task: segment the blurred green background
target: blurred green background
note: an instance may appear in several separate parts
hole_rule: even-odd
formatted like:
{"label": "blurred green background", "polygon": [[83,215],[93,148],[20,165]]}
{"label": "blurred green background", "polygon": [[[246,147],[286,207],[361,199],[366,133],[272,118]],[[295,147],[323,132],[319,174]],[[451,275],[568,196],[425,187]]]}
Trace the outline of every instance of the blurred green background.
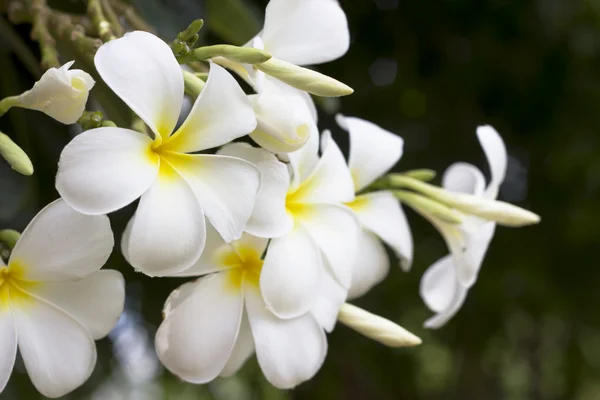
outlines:
{"label": "blurred green background", "polygon": [[[509,154],[508,174],[499,198],[533,210],[542,216],[541,225],[522,229],[498,228],[478,281],[461,312],[443,329],[428,332],[421,325],[430,314],[418,296],[418,282],[425,269],[448,251],[437,232],[413,212],[407,211],[415,240],[415,263],[410,274],[393,267],[388,279],[355,304],[403,324],[425,340],[419,348],[392,350],[339,326],[329,338],[330,350],[324,366],[314,379],[287,393],[273,388],[264,380],[254,359],[237,376],[202,386],[187,385],[159,367],[151,341],[161,318],[160,309],[169,292],[183,282],[175,279],[152,279],[133,272],[116,250],[108,266],[125,273],[128,295],[125,315],[109,338],[98,342],[99,362],[91,379],[68,399],[419,399],[600,400],[600,319],[598,315],[600,272],[596,265],[600,236],[600,135],[600,0],[346,0],[341,3],[349,18],[352,44],[346,57],[317,68],[355,88],[355,95],[321,104],[320,126],[333,129],[335,138],[347,145],[346,135],[333,125],[333,111],[370,120],[405,138],[405,153],[396,170],[431,167],[440,173],[454,161],[470,161],[488,173],[486,161],[474,134],[477,124],[492,123],[505,139]],[[37,170],[33,178],[20,177],[0,161],[0,227],[22,229],[37,211],[58,196],[53,186],[59,152],[79,128],[62,126],[43,114],[13,109],[0,120],[0,127],[29,153]],[[260,30],[266,0],[142,0],[135,2],[142,14],[168,42],[194,18],[205,18],[204,43],[243,43]],[[14,95],[30,87],[35,80],[16,55],[5,26],[0,32],[0,96]],[[19,361],[2,399],[38,399]],[[110,216],[118,238],[134,207],[129,207]],[[49,1],[60,9],[75,12],[86,9],[80,1]],[[29,25],[19,25],[14,32],[36,53],[36,44],[29,41]],[[92,97],[103,89],[97,85]]]}

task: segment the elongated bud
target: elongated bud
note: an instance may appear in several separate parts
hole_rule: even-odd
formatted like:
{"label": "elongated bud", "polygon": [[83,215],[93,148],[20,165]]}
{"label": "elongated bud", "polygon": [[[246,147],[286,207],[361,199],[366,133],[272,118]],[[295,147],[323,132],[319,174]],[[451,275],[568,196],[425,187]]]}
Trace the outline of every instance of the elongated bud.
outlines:
{"label": "elongated bud", "polygon": [[0,242],[2,242],[11,250],[13,249],[20,237],[21,236],[19,232],[14,230],[8,229],[4,229],[6,230],[0,230]]}
{"label": "elongated bud", "polygon": [[532,212],[502,201],[491,200],[483,197],[448,191],[410,177],[397,174],[390,174],[388,177],[389,181],[392,186],[409,188],[423,194],[448,206],[467,213],[486,219],[494,221],[501,225],[517,227],[540,223],[540,217],[536,214]]}
{"label": "elongated bud", "polygon": [[177,57],[177,61],[181,64],[187,63],[193,61],[207,60],[216,57],[222,57],[235,62],[251,64],[263,63],[271,59],[271,55],[263,50],[246,47],[241,47],[230,45],[214,45],[212,46],[206,46],[197,48],[184,55]]}
{"label": "elongated bud", "polygon": [[437,174],[436,171],[429,169],[417,169],[413,170],[407,171],[401,174],[408,176],[415,179],[426,182],[430,181],[435,178]]}
{"label": "elongated bud", "polygon": [[462,220],[461,214],[445,205],[426,197],[412,192],[400,190],[393,191],[394,196],[424,216],[431,215],[445,222],[453,224],[460,224]]}
{"label": "elongated bud", "polygon": [[0,154],[11,166],[14,170],[24,175],[28,176],[33,175],[34,169],[31,161],[25,152],[6,135],[0,131]]}
{"label": "elongated bud", "polygon": [[255,68],[296,88],[319,96],[328,97],[335,97],[348,95],[353,93],[353,89],[343,83],[336,80],[328,76],[306,68],[300,67],[282,60],[272,58],[266,62],[254,65]]}
{"label": "elongated bud", "polygon": [[194,74],[188,71],[183,70],[184,83],[185,93],[186,94],[194,99],[198,97],[205,84],[205,82]]}
{"label": "elongated bud", "polygon": [[400,326],[391,321],[366,311],[350,304],[346,303],[341,307],[338,317],[338,321],[369,338],[379,342],[390,347],[413,347],[421,344],[422,340],[418,337]]}

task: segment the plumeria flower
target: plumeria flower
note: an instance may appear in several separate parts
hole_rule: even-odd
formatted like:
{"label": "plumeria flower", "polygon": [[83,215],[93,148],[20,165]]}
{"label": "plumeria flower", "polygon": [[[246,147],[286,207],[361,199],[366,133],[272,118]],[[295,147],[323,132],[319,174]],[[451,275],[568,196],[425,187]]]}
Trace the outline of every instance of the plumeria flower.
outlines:
{"label": "plumeria flower", "polygon": [[[323,155],[318,157],[318,135],[312,136],[307,145],[300,150],[289,155],[291,178],[285,166],[265,150],[238,143],[225,146],[220,152],[254,162],[262,173],[263,179],[254,211],[246,231],[258,236],[272,238],[264,262],[264,268],[260,278],[260,286],[267,306],[277,317],[292,318],[306,313],[318,303],[332,310],[333,316],[318,311],[316,316],[328,330],[332,330],[338,309],[345,300],[352,278],[352,267],[354,260],[354,251],[360,228],[354,214],[342,204],[354,200],[354,192],[351,175],[339,148],[326,131],[323,136]],[[327,293],[326,298],[318,295],[323,292]]]}
{"label": "plumeria flower", "polygon": [[[25,92],[20,95],[6,99],[2,102],[8,102],[8,107],[15,106],[40,111],[64,124],[73,124],[82,116],[90,91],[95,83],[92,77],[84,71],[79,69],[69,70],[75,61],[71,61],[58,68],[49,68],[34,85],[32,89]],[[6,111],[7,107],[0,108],[4,108],[0,114]]]}
{"label": "plumeria flower", "polygon": [[[271,0],[266,8],[264,28],[246,45],[266,51],[275,58],[301,66],[319,64],[335,60],[346,53],[350,44],[347,18],[337,0]],[[259,145],[273,152],[291,152],[297,150],[305,144],[311,134],[316,134],[316,129],[310,122],[317,119],[316,108],[309,94],[288,85],[247,65],[220,59],[219,62],[235,71],[253,87],[258,94],[250,96],[258,121],[257,129],[250,135]]]}
{"label": "plumeria flower", "polygon": [[179,275],[196,276],[210,274],[193,282],[185,283],[172,293],[166,301],[163,314],[165,318],[156,335],[156,349],[161,362],[172,372],[185,381],[200,384],[211,381],[219,376],[229,376],[235,374],[252,354],[256,353],[259,365],[267,379],[276,387],[285,389],[293,387],[311,378],[319,369],[327,352],[327,343],[325,334],[314,315],[309,313],[288,319],[281,319],[270,311],[261,292],[260,285],[264,262],[261,257],[267,249],[268,239],[260,238],[245,234],[238,240],[228,244],[207,224],[208,235],[205,251],[197,264]]}
{"label": "plumeria flower", "polygon": [[[387,276],[390,264],[388,256],[382,242],[390,246],[400,260],[401,267],[406,271],[411,267],[413,255],[413,242],[409,224],[399,202],[390,191],[376,191],[357,195],[355,199],[347,204],[357,216],[363,229],[357,244],[355,268],[352,277],[352,284],[349,294],[349,298],[355,298],[364,294]],[[336,119],[339,125],[350,133],[349,169],[352,175],[355,193],[359,193],[391,169],[400,159],[403,153],[403,139],[368,121],[357,118],[337,115]]]}
{"label": "plumeria flower", "polygon": [[134,267],[151,276],[164,275],[187,269],[199,259],[205,244],[205,215],[227,242],[239,238],[251,214],[260,181],[259,171],[249,162],[228,156],[191,153],[217,147],[254,130],[256,121],[252,108],[243,91],[233,77],[220,66],[212,64],[207,82],[184,123],[174,132],[184,96],[184,85],[182,71],[168,45],[151,33],[137,31],[103,45],[95,55],[95,65],[103,79],[120,98],[145,121],[154,133],[154,139],[129,129],[104,127],[84,132],[66,146],[60,158],[56,187],[65,200],[78,211],[92,215],[109,213],[128,205],[141,196],[137,211],[128,225],[122,241],[122,250],[127,259]]}
{"label": "plumeria flower", "polygon": [[88,216],[75,212],[61,199],[50,204],[35,217],[20,237],[6,265],[0,260],[0,392],[4,389],[12,371],[18,347],[28,373],[35,387],[45,396],[55,398],[67,394],[85,382],[93,371],[96,361],[96,350],[94,341],[107,335],[115,325],[124,307],[124,282],[121,273],[111,270],[100,270],[107,260],[115,243],[107,216]]}
{"label": "plumeria flower", "polygon": [[[427,269],[421,280],[420,293],[426,305],[437,314],[425,322],[425,326],[431,328],[439,328],[449,321],[460,309],[466,298],[469,289],[475,282],[484,258],[495,231],[496,223],[466,214],[461,224],[455,225],[433,218],[429,218],[442,234],[450,250],[450,254],[440,259]],[[482,126],[477,129],[477,136],[484,151],[490,167],[491,179],[486,188],[484,174],[473,165],[461,162],[451,165],[445,172],[443,178],[443,187],[447,190],[460,193],[465,193],[491,200],[495,200],[506,173],[507,163],[507,153],[502,137],[490,126]]]}

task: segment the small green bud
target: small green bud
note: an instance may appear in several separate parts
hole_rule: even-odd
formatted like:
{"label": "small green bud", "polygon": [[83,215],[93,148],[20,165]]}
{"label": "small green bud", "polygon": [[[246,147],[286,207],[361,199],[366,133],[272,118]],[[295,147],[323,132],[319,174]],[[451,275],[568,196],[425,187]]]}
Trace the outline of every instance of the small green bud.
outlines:
{"label": "small green bud", "polygon": [[6,230],[0,230],[0,242],[2,242],[11,250],[14,248],[21,235],[18,231],[13,230],[9,229],[4,229]]}
{"label": "small green bud", "polygon": [[353,93],[353,89],[341,82],[321,73],[305,68],[277,59],[272,58],[266,62],[254,65],[255,68],[294,87],[312,94],[325,97],[335,97],[348,95]]}
{"label": "small green bud", "polygon": [[33,174],[34,168],[31,161],[25,152],[6,135],[0,131],[0,154],[11,166],[14,170],[24,175],[29,176]]}

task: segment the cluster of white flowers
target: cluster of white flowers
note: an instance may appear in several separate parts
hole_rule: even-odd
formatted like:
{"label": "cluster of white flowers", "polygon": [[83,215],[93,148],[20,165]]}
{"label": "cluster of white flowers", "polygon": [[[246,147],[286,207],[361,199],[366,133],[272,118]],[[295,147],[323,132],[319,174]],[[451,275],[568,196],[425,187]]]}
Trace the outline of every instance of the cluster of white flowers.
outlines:
{"label": "cluster of white flowers", "polygon": [[[386,277],[391,264],[385,246],[390,246],[404,271],[411,269],[414,242],[400,200],[429,219],[444,236],[451,253],[431,266],[422,278],[421,293],[428,307],[437,313],[425,326],[440,327],[458,311],[477,276],[497,223],[512,226],[539,222],[535,214],[495,200],[506,169],[506,149],[500,136],[488,125],[476,131],[491,166],[491,181],[486,188],[482,172],[465,162],[452,165],[443,177],[443,189],[428,184],[416,174],[387,174],[402,157],[404,140],[370,122],[338,114],[337,124],[350,135],[350,150],[348,162],[328,131],[318,134],[316,106],[304,88],[314,94],[347,91],[340,82],[328,88],[332,79],[296,66],[323,63],[341,57],[350,46],[346,16],[336,0],[270,0],[263,30],[244,47],[269,53],[271,59],[256,66],[222,56],[210,57],[208,77],[184,122],[178,125],[184,97],[185,73],[168,44],[148,32],[136,31],[102,45],[93,60],[101,79],[149,126],[150,134],[118,127],[103,127],[85,131],[74,138],[62,151],[55,185],[62,198],[42,210],[23,233],[6,265],[0,259],[0,391],[9,379],[18,346],[33,384],[46,396],[57,397],[72,391],[89,377],[96,362],[93,340],[105,336],[116,323],[124,303],[124,281],[117,271],[99,271],[113,248],[113,236],[106,215],[140,200],[123,234],[120,250],[135,270],[154,277],[199,277],[180,286],[164,303],[164,319],[156,335],[156,351],[161,362],[181,379],[198,384],[234,374],[254,352],[266,378],[278,388],[291,388],[313,377],[327,356],[327,333],[332,331],[337,321],[389,346],[419,345],[420,339],[392,322],[345,303],[364,294]],[[94,80],[83,71],[68,71],[72,63],[48,71],[32,90],[21,95],[16,105],[40,110],[64,123],[74,123],[81,115]],[[247,95],[227,68],[246,81],[256,93]],[[248,135],[260,147],[234,140]],[[213,154],[199,153],[214,148]]]}

